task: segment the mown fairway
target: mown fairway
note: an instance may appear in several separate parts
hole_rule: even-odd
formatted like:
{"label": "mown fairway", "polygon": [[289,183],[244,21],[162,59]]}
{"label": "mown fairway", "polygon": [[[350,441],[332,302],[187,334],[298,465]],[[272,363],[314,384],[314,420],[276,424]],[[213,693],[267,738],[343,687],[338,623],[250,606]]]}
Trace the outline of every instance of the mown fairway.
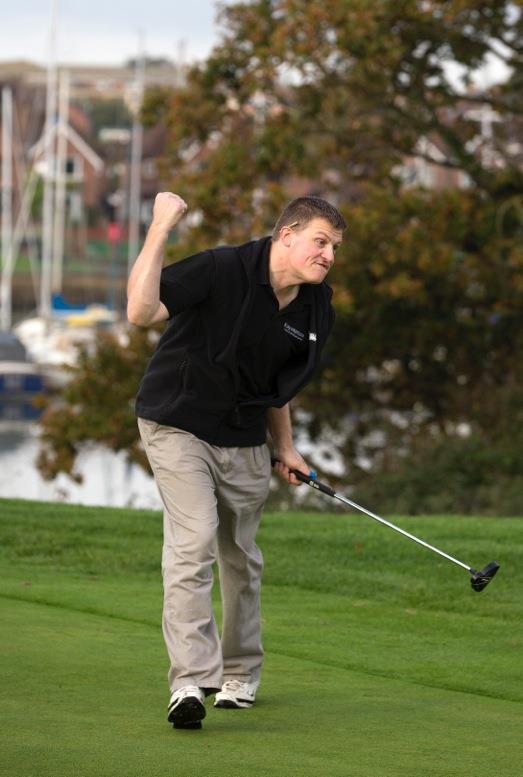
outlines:
{"label": "mown fairway", "polygon": [[255,709],[246,711],[213,710],[210,698],[203,731],[174,731],[165,721],[167,664],[161,635],[160,516],[155,513],[0,500],[2,719],[3,745],[0,772],[11,777],[356,777],[451,777],[471,774],[512,777],[523,775],[523,684],[522,563],[523,519],[394,518],[401,526],[478,568],[494,558],[502,564],[499,574],[483,593],[474,593],[464,571],[360,515],[267,514],[258,538],[266,563],[263,605],[266,666]]}

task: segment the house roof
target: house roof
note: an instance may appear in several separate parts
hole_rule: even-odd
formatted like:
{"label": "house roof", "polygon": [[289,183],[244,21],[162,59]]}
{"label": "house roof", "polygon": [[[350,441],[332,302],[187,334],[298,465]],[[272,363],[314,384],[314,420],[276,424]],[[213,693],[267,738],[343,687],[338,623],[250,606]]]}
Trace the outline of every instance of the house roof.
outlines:
{"label": "house roof", "polygon": [[[101,172],[104,167],[104,163],[102,159],[82,137],[68,123],[65,127],[66,138],[97,172]],[[45,145],[45,135],[43,132],[40,138],[35,145],[33,145],[29,152],[30,158],[36,158],[44,153]],[[63,131],[60,125],[56,124],[52,128],[51,132],[53,141]]]}

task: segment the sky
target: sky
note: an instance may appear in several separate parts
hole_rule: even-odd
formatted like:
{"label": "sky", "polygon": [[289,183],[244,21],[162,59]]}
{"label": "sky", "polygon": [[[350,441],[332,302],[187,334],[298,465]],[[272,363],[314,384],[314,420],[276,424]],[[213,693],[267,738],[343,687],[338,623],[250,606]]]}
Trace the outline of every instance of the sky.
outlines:
{"label": "sky", "polygon": [[[139,48],[140,32],[144,39],[144,48],[147,55],[156,57],[163,56],[173,60],[181,58],[186,62],[205,58],[218,39],[218,27],[216,23],[217,1],[213,0],[126,0],[122,2],[107,0],[55,0],[57,8],[56,58],[59,63],[118,64],[136,55]],[[0,18],[0,60],[23,59],[45,64],[49,54],[49,34],[52,0],[17,0],[3,3]]]}
{"label": "sky", "polygon": [[[0,60],[29,60],[44,64],[48,61],[50,47],[49,38],[51,8],[55,3],[57,10],[56,61],[65,64],[120,64],[138,54],[141,38],[146,55],[154,57],[164,57],[185,63],[204,59],[219,40],[219,27],[216,20],[218,6],[227,4],[227,0],[158,0],[127,0],[115,3],[110,0],[16,0],[3,3],[0,18]],[[489,65],[481,71],[477,79],[480,86],[505,79],[507,70],[491,58]]]}

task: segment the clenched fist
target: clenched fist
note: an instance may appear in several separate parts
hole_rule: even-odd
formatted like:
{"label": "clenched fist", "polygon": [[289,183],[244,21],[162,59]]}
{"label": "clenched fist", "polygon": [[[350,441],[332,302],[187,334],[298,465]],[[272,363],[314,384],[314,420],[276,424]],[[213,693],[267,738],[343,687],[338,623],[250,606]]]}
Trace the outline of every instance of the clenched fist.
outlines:
{"label": "clenched fist", "polygon": [[156,196],[153,208],[153,225],[162,229],[169,231],[178,223],[186,212],[188,207],[184,200],[176,194],[169,192],[161,192]]}

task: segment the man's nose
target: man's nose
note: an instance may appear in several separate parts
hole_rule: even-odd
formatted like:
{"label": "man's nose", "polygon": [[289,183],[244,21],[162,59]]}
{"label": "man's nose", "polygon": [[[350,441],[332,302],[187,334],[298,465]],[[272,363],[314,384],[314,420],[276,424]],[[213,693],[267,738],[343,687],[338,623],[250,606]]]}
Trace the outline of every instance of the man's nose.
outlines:
{"label": "man's nose", "polygon": [[329,244],[323,248],[322,255],[329,263],[330,265],[333,264],[334,260],[334,251],[333,246]]}

